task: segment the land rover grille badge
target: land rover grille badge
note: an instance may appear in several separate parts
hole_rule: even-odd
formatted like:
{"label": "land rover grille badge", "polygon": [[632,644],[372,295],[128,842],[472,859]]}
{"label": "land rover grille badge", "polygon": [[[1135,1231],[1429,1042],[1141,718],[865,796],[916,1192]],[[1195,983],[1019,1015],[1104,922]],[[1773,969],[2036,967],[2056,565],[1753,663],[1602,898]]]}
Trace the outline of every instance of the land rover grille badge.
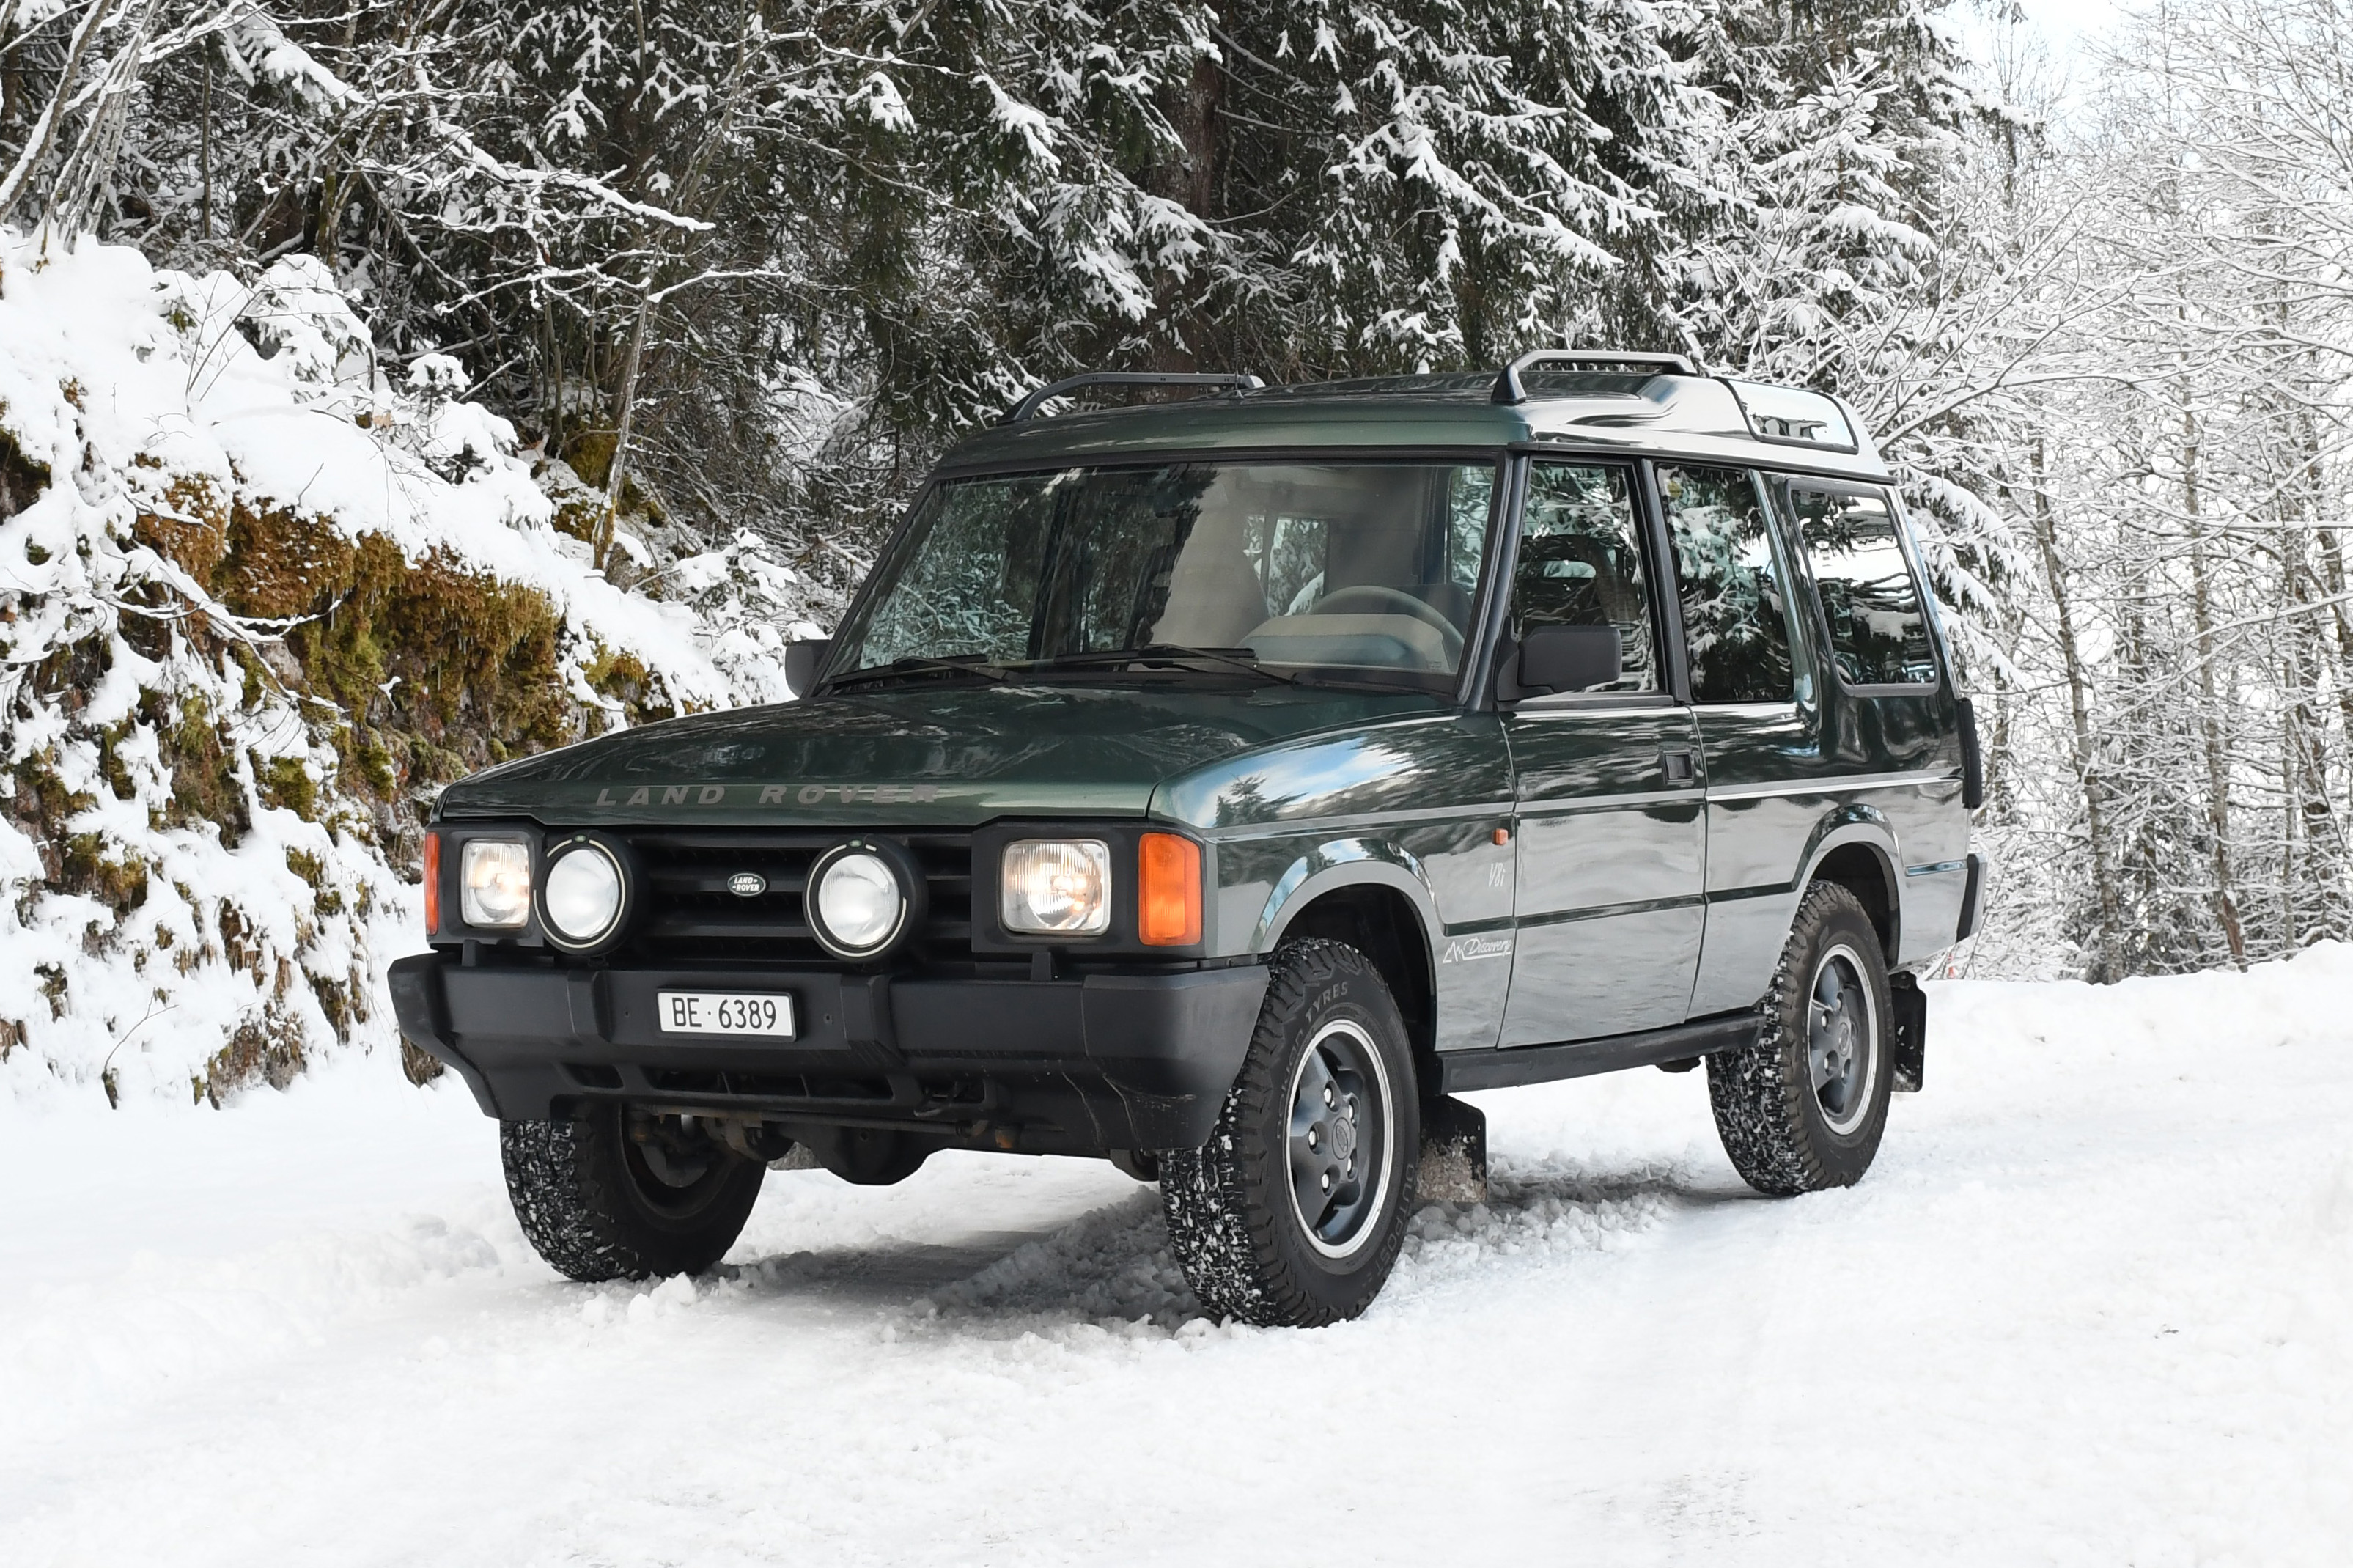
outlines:
{"label": "land rover grille badge", "polygon": [[727,885],[730,891],[739,897],[747,898],[757,897],[765,891],[767,884],[765,878],[758,873],[740,872],[730,877]]}

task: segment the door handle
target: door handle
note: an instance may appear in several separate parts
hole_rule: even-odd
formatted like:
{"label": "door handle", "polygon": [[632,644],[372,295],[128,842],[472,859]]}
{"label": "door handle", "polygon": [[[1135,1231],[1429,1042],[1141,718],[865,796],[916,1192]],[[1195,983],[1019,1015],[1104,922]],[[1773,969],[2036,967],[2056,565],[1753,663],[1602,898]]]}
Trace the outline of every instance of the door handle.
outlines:
{"label": "door handle", "polygon": [[1666,782],[1672,785],[1685,785],[1696,783],[1697,775],[1694,753],[1689,749],[1662,748],[1660,752],[1660,761]]}

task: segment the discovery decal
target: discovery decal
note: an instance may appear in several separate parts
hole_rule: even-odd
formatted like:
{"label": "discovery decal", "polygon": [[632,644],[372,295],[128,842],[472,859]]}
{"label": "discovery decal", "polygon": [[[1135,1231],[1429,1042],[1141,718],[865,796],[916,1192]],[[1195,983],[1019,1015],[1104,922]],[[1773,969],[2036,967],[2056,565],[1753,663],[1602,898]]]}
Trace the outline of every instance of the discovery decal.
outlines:
{"label": "discovery decal", "polygon": [[1488,936],[1483,935],[1453,939],[1449,942],[1441,956],[1440,963],[1451,964],[1510,954],[1513,950],[1513,939],[1507,936]]}

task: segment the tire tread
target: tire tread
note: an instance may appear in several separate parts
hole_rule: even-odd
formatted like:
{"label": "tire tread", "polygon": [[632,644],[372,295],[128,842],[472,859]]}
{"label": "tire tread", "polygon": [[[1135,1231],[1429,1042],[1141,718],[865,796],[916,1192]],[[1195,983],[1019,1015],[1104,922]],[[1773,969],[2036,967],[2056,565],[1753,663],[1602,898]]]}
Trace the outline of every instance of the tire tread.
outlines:
{"label": "tire tread", "polygon": [[[1212,1314],[1261,1326],[1320,1326],[1355,1315],[1311,1291],[1275,1235],[1284,1213],[1274,1203],[1253,1203],[1249,1194],[1287,1192],[1288,1172],[1268,1168],[1285,1155],[1240,1132],[1260,1123],[1272,1100],[1284,1092],[1282,1076],[1293,1027],[1335,978],[1367,979],[1386,1024],[1402,1038],[1402,1022],[1378,970],[1354,946],[1326,939],[1304,939],[1281,946],[1270,961],[1270,981],[1242,1071],[1226,1098],[1214,1134],[1200,1149],[1161,1152],[1157,1156],[1164,1208],[1173,1250],[1203,1308]],[[1414,1203],[1419,1142],[1396,1151],[1401,1166],[1397,1217],[1358,1273],[1373,1282],[1366,1302],[1393,1268]],[[1413,1130],[1414,1084],[1392,1083],[1400,1134]]]}
{"label": "tire tread", "polygon": [[1830,925],[1852,923],[1868,942],[1867,954],[1881,970],[1873,979],[1884,987],[1884,963],[1868,915],[1852,891],[1835,883],[1816,881],[1802,897],[1767,993],[1758,1005],[1760,1026],[1753,1043],[1706,1058],[1712,1110],[1724,1150],[1746,1184],[1767,1195],[1788,1196],[1855,1182],[1869,1164],[1883,1126],[1892,1064],[1888,1058],[1889,1018],[1885,997],[1880,998],[1880,1037],[1872,1047],[1883,1055],[1874,1094],[1882,1105],[1863,1126],[1860,1166],[1849,1159],[1843,1170],[1814,1133],[1813,1118],[1808,1115],[1811,1086],[1788,1031],[1792,994],[1806,987],[1810,961]]}
{"label": "tire tread", "polygon": [[566,1277],[583,1283],[705,1272],[731,1247],[758,1194],[762,1169],[754,1163],[736,1177],[736,1189],[713,1205],[705,1226],[663,1235],[640,1219],[624,1184],[629,1181],[610,1130],[597,1120],[583,1119],[553,1121],[501,1121],[501,1160],[513,1212],[525,1237],[541,1258]]}

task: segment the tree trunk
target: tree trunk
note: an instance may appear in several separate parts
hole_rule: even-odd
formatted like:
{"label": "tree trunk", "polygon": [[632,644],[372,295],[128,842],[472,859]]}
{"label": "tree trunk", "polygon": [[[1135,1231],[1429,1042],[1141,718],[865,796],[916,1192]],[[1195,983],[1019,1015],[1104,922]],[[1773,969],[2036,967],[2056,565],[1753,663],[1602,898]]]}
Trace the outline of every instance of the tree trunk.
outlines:
{"label": "tree trunk", "polygon": [[[1203,221],[1215,223],[1220,216],[1219,188],[1224,152],[1221,118],[1227,86],[1226,67],[1206,53],[1197,60],[1190,79],[1164,108],[1182,146],[1178,156],[1152,169],[1148,185],[1155,194],[1175,201]],[[1203,348],[1216,328],[1191,298],[1164,299],[1161,332],[1152,350],[1152,369],[1190,373],[1203,368]],[[1220,26],[1226,20],[1221,7],[1214,15]]]}
{"label": "tree trunk", "polygon": [[2246,945],[2235,893],[2231,846],[2230,781],[2214,671],[2215,647],[2211,598],[2201,507],[2199,435],[2186,384],[2182,388],[2182,484],[2185,514],[2189,535],[2201,734],[2207,778],[2207,823],[2210,837],[2210,864],[2214,879],[2213,902],[2232,963],[2243,971],[2248,963]]}
{"label": "tree trunk", "polygon": [[2093,944],[2091,978],[2097,983],[2111,983],[2121,977],[2116,957],[2124,923],[2106,816],[2104,784],[2100,776],[2089,714],[2088,682],[2075,626],[2067,574],[2059,555],[2044,444],[2038,438],[2031,449],[2034,486],[2033,525],[2047,589],[2053,600],[2059,641],[2070,697],[2073,761],[2084,800],[2092,872],[2099,914]]}

